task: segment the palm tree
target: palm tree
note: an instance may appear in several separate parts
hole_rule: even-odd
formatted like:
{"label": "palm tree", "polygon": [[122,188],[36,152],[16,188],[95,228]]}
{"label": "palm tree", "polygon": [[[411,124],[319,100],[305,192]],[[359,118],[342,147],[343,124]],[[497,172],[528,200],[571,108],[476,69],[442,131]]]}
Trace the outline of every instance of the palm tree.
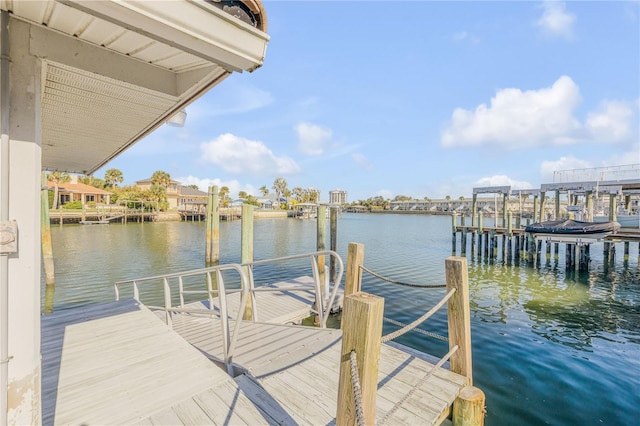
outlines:
{"label": "palm tree", "polygon": [[277,177],[274,182],[273,185],[272,190],[273,188],[276,193],[277,201],[278,206],[280,206],[280,198],[282,194],[286,191],[287,187],[287,183],[285,179],[281,177]]}
{"label": "palm tree", "polygon": [[151,178],[151,181],[152,185],[158,185],[167,188],[171,182],[171,178],[169,173],[166,172],[161,170],[157,170],[159,171],[154,172]]}
{"label": "palm tree", "polygon": [[123,175],[122,173],[119,169],[111,168],[107,170],[106,169],[104,179],[106,183],[112,187],[117,186],[117,183],[119,183],[123,182]]}
{"label": "palm tree", "polygon": [[47,175],[47,180],[52,182],[54,185],[54,191],[53,204],[52,209],[58,209],[59,188],[59,184],[68,182],[72,179],[70,177],[67,173],[61,172],[52,172]]}
{"label": "palm tree", "polygon": [[238,198],[242,199],[246,199],[248,194],[247,195],[246,191],[239,191],[238,194]]}
{"label": "palm tree", "polygon": [[269,190],[266,186],[265,184],[258,189],[260,190],[263,197],[267,196],[269,194]]}
{"label": "palm tree", "polygon": [[222,186],[219,191],[219,195],[221,204],[224,208],[228,206],[228,195],[230,191],[228,187],[226,186]]}

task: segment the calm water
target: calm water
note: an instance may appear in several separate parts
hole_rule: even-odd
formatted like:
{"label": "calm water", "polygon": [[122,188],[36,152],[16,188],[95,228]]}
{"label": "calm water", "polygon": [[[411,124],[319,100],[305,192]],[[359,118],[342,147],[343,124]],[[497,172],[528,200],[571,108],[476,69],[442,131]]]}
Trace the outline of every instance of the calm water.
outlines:
{"label": "calm water", "polygon": [[[564,252],[560,252],[560,262],[542,260],[540,269],[469,259],[472,324],[474,383],[487,394],[487,425],[631,425],[640,422],[640,270],[637,259],[637,245],[632,243],[631,260],[624,263],[620,244],[615,266],[603,268],[601,243],[591,248],[592,262],[589,274],[565,273]],[[113,300],[113,281],[204,267],[204,223],[182,222],[92,226],[66,225],[52,228],[57,282],[54,298],[54,311],[85,304]],[[422,284],[444,284],[444,259],[451,254],[450,217],[346,214],[338,222],[338,251],[345,261],[348,241],[365,243],[365,266],[392,279]],[[315,251],[316,221],[286,219],[263,219],[254,223],[256,260]],[[444,295],[444,289],[417,289],[395,286],[364,274],[363,290],[385,297],[385,316],[408,323],[422,314]],[[221,223],[221,263],[238,262],[240,257],[240,221]],[[399,339],[400,343],[441,356],[448,352],[447,343],[410,333]],[[431,318],[422,328],[446,335],[445,310]],[[266,273],[275,275],[283,271],[274,268]],[[385,324],[385,334],[396,329]],[[160,297],[157,291],[149,297]]]}

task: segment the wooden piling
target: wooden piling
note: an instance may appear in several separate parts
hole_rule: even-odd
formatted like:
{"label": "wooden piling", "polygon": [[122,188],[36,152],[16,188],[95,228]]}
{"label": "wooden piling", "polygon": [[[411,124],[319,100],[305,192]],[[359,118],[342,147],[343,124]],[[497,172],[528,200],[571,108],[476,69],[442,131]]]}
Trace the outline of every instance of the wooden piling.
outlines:
{"label": "wooden piling", "polygon": [[453,426],[484,426],[485,402],[486,398],[484,392],[478,388],[471,386],[465,386],[462,390],[454,402],[452,420]]}
{"label": "wooden piling", "polygon": [[471,257],[473,258],[475,254],[476,250],[476,231],[471,230],[471,244],[470,249]]}
{"label": "wooden piling", "polygon": [[[317,211],[317,243],[316,245],[317,251],[326,251],[326,233],[327,211],[327,207],[323,205],[319,205]],[[324,295],[326,290],[326,276],[325,267],[326,263],[324,254],[317,258],[320,281],[321,294]]]}
{"label": "wooden piling", "polygon": [[[241,263],[248,263],[253,261],[253,206],[248,204],[242,204],[241,231]],[[252,295],[250,292],[245,307],[243,318],[245,320],[252,320]]]}
{"label": "wooden piling", "polygon": [[550,241],[546,241],[545,248],[545,256],[547,263],[549,263],[551,258],[551,243]]}
{"label": "wooden piling", "polygon": [[617,210],[616,206],[617,194],[613,193],[609,193],[609,221],[616,221],[617,219],[616,214],[617,216]]}
{"label": "wooden piling", "polygon": [[219,207],[218,186],[212,186],[208,188],[208,200],[206,216],[206,233],[205,256],[205,261],[208,263],[218,264],[220,258],[219,243]]}
{"label": "wooden piling", "polygon": [[452,254],[455,255],[457,249],[456,248],[456,236],[457,232],[456,225],[456,220],[457,216],[455,212],[452,215]]}
{"label": "wooden piling", "polygon": [[589,261],[588,257],[587,250],[588,245],[581,245],[579,251],[579,255],[578,270],[582,272],[587,271],[588,271],[588,265]]}
{"label": "wooden piling", "polygon": [[41,175],[41,236],[42,254],[45,277],[45,282],[47,286],[51,286],[55,285],[55,276],[53,255],[49,211],[48,191],[46,173],[42,172]]}
{"label": "wooden piling", "polygon": [[360,292],[362,283],[362,271],[361,266],[363,266],[364,260],[364,244],[351,242],[348,246],[346,271],[345,273],[344,296]]}
{"label": "wooden piling", "polygon": [[472,363],[470,321],[469,290],[468,279],[468,268],[466,258],[450,256],[445,260],[446,288],[447,292],[455,288],[455,292],[448,302],[447,308],[448,314],[448,324],[449,348],[452,349],[458,345],[458,350],[453,354],[450,360],[450,370],[456,373],[467,377],[468,385],[472,385]]}
{"label": "wooden piling", "polygon": [[[337,229],[338,207],[330,207],[330,250],[337,252]],[[334,283],[336,282],[337,278],[336,259],[332,255],[330,258],[330,281]]]}
{"label": "wooden piling", "polygon": [[364,425],[374,425],[376,416],[376,398],[378,383],[378,372],[382,332],[382,324],[384,305],[384,298],[360,292],[345,297],[344,307],[342,315],[343,326],[336,420],[336,426],[355,425],[357,421],[354,395],[352,387],[352,380],[350,356],[351,352],[355,351],[361,394],[361,402],[364,415]]}
{"label": "wooden piling", "polygon": [[630,261],[629,260],[629,241],[625,241],[624,244],[624,255],[623,260],[626,262]]}
{"label": "wooden piling", "polygon": [[572,250],[573,252],[573,245],[571,244],[566,244],[565,259],[565,267],[568,271],[572,266],[572,262],[573,256]]}
{"label": "wooden piling", "polygon": [[545,210],[546,192],[542,191],[540,193],[540,201],[539,222],[544,222],[545,220]]}
{"label": "wooden piling", "polygon": [[461,234],[461,254],[462,256],[466,256],[467,236],[467,229],[466,227],[462,229]]}

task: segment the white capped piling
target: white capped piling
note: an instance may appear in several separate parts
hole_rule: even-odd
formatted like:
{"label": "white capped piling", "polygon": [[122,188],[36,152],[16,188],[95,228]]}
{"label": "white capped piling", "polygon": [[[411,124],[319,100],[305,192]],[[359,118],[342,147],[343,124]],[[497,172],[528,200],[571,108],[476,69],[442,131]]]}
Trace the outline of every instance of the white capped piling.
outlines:
{"label": "white capped piling", "polygon": [[[253,232],[253,206],[248,204],[242,204],[241,229],[241,263],[248,263],[253,261],[253,257],[254,251],[253,247],[254,243]],[[250,292],[245,307],[243,317],[244,320],[252,320],[252,295]]]}
{"label": "white capped piling", "polygon": [[382,325],[384,306],[384,298],[360,292],[346,296],[344,300],[344,308],[342,314],[342,339],[336,420],[336,426],[355,425],[357,420],[356,405],[352,384],[352,376],[351,353],[355,353],[360,389],[362,410],[364,417],[364,425],[374,425],[376,416],[376,398],[378,383],[378,373],[382,335]]}

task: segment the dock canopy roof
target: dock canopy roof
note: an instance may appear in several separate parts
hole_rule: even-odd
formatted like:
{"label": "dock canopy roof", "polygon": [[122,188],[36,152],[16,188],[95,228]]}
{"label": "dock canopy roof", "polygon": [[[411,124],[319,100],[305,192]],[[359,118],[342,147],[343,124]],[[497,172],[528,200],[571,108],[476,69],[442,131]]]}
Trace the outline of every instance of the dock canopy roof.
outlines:
{"label": "dock canopy roof", "polygon": [[265,32],[267,20],[262,4],[259,0],[231,1],[180,0],[160,1],[105,0],[101,1],[63,0],[26,1],[0,0],[0,9],[11,12],[10,37],[21,40],[23,49],[38,60],[41,85],[42,165],[44,169],[89,174],[95,171],[165,122],[233,72],[252,71],[262,66],[269,37]]}

